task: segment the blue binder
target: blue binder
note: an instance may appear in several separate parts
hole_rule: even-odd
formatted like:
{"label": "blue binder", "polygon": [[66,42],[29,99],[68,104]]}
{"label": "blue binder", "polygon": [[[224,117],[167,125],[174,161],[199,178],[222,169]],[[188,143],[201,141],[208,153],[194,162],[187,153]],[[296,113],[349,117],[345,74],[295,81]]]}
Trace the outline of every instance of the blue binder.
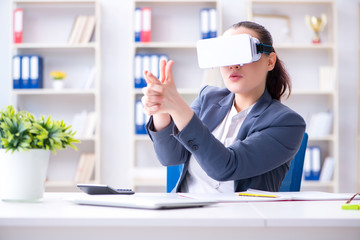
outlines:
{"label": "blue binder", "polygon": [[143,111],[143,105],[140,99],[139,99],[135,101],[135,133],[138,134],[147,134],[145,126],[146,122],[146,117]]}
{"label": "blue binder", "polygon": [[141,8],[135,8],[134,17],[135,18],[134,21],[135,21],[134,26],[134,33],[135,37],[134,41],[136,42],[140,42],[141,40]]}
{"label": "blue binder", "polygon": [[134,87],[137,88],[142,88],[143,86],[143,82],[142,77],[143,73],[142,66],[142,55],[140,54],[136,54],[134,58]]}
{"label": "blue binder", "polygon": [[209,38],[213,38],[217,37],[217,14],[216,9],[212,8],[210,9],[209,10]]}
{"label": "blue binder", "polygon": [[310,146],[312,147],[307,147],[305,155],[304,166],[304,180],[309,181],[318,181],[320,177],[321,163],[321,158],[320,147],[314,146]]}
{"label": "blue binder", "polygon": [[43,62],[41,57],[37,55],[34,55],[30,56],[30,75],[29,88],[42,88],[43,80],[43,70],[42,72],[43,66]]}
{"label": "blue binder", "polygon": [[159,55],[155,54],[151,54],[153,55],[150,55],[150,71],[155,77],[159,78],[159,72],[160,74],[159,67]]}
{"label": "blue binder", "polygon": [[210,37],[210,25],[209,27],[210,21],[210,16],[209,8],[202,8],[200,11],[200,27],[201,37],[202,39],[206,39]]}
{"label": "blue binder", "polygon": [[20,88],[24,88],[25,89],[30,88],[30,56],[26,55],[23,55],[21,59],[21,66],[22,70],[21,71],[21,75]]}
{"label": "blue binder", "polygon": [[144,72],[145,70],[150,71],[151,71],[151,55],[149,54],[144,54],[146,55],[142,55],[142,79],[141,88],[146,87],[147,85],[145,78]]}
{"label": "blue binder", "polygon": [[14,55],[12,61],[12,73],[13,85],[13,89],[20,89],[21,87],[21,56],[19,55]]}

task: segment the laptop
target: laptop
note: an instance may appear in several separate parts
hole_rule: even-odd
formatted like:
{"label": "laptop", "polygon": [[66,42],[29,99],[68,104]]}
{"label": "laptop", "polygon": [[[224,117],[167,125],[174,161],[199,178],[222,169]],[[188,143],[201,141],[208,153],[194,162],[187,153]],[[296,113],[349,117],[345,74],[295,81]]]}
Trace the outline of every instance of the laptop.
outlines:
{"label": "laptop", "polygon": [[80,197],[73,199],[72,202],[82,205],[90,205],[99,206],[116,207],[131,208],[148,209],[152,209],[156,210],[165,209],[188,208],[193,207],[202,207],[216,204],[218,201],[208,200],[193,199],[180,196],[174,193],[175,194],[145,194],[123,195],[83,195]]}

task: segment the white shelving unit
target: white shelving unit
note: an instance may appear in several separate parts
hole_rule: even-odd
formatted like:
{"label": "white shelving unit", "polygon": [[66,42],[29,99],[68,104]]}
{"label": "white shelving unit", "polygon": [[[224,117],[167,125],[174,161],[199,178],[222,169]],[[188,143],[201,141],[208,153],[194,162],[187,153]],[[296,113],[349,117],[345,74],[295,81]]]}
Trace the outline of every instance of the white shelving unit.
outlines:
{"label": "white shelving unit", "polygon": [[[27,110],[37,116],[44,115],[50,115],[57,120],[63,119],[66,124],[72,124],[74,116],[84,110],[96,112],[96,131],[92,137],[76,137],[82,142],[76,146],[80,149],[76,151],[70,148],[58,151],[56,155],[51,155],[48,172],[48,179],[46,186],[46,191],[76,190],[74,178],[80,157],[82,153],[95,153],[95,169],[92,182],[101,183],[100,141],[101,131],[100,126],[101,114],[100,103],[101,93],[100,89],[101,83],[101,46],[100,41],[101,25],[100,4],[95,0],[12,0],[12,9],[20,8],[24,9],[24,22],[23,43],[14,44],[11,36],[12,47],[10,59],[17,54],[33,54],[40,55],[43,59],[43,89],[13,89],[13,84],[11,78],[11,103],[21,110]],[[90,43],[74,44],[69,44],[68,40],[75,20],[78,15],[94,15],[96,19],[96,25],[93,39]],[[67,72],[67,77],[64,90],[53,90],[49,73],[56,70]],[[94,66],[96,70],[94,87],[85,90],[78,86],[89,77],[89,72]]]}
{"label": "white shelving unit", "polygon": [[[327,155],[333,157],[335,161],[335,167],[333,176],[331,182],[307,181],[302,181],[302,190],[320,190],[338,192],[339,186],[339,121],[338,80],[337,71],[338,67],[337,48],[337,16],[335,6],[335,2],[331,0],[319,0],[315,1],[305,0],[294,1],[288,0],[253,0],[249,2],[248,15],[248,19],[256,21],[262,21],[261,16],[267,16],[268,18],[263,25],[271,32],[274,39],[274,47],[280,59],[283,60],[289,72],[292,82],[293,87],[291,97],[282,101],[303,116],[309,126],[311,116],[317,112],[326,111],[332,111],[333,115],[332,129],[329,135],[321,137],[316,137],[309,135],[308,146],[319,146],[321,150],[321,162],[322,166]],[[313,37],[313,32],[307,25],[305,21],[305,15],[310,15],[319,17],[323,13],[327,15],[327,24],[324,29],[320,34],[322,42],[314,45],[311,41]],[[320,89],[319,69],[322,66],[330,66],[335,69],[334,84],[333,89],[324,91]],[[276,21],[276,26],[270,25]]]}
{"label": "white shelving unit", "polygon": [[[171,1],[155,0],[151,1],[147,0],[134,1],[134,9],[138,7],[150,7],[152,10],[152,41],[148,43],[138,42],[133,44],[133,50],[129,59],[133,62],[135,54],[166,54],[170,59],[174,60],[173,72],[177,88],[179,92],[189,104],[194,100],[204,82],[204,71],[198,68],[196,50],[196,41],[201,39],[200,24],[200,10],[203,8],[214,8],[217,10],[218,28],[218,34],[221,34],[221,12],[220,1],[216,0],[177,0]],[[135,134],[135,123],[133,129],[133,151],[132,164],[133,188],[139,191],[153,191],[151,190],[165,191],[166,187],[166,168],[160,165],[156,157],[151,141],[147,135],[139,135]],[[133,103],[142,96],[141,89],[132,88]],[[135,112],[131,112],[132,122],[135,122]],[[134,77],[132,76],[131,82],[134,82]]]}

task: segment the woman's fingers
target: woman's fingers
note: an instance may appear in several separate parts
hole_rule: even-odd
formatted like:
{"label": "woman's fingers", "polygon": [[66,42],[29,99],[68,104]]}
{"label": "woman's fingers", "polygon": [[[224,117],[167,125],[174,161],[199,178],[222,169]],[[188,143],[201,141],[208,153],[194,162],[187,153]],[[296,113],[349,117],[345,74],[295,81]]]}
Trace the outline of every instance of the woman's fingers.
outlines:
{"label": "woman's fingers", "polygon": [[161,83],[159,79],[155,77],[152,73],[146,70],[145,72],[144,70],[145,81],[146,79],[147,84],[159,84]]}
{"label": "woman's fingers", "polygon": [[159,79],[161,83],[164,83],[165,81],[165,76],[166,78],[165,72],[166,60],[162,59],[160,62],[160,67],[159,71],[160,69],[159,73],[160,77]]}
{"label": "woman's fingers", "polygon": [[169,83],[169,81],[173,81],[172,68],[172,66],[174,62],[171,60],[166,64],[165,71],[165,78],[166,83]]}
{"label": "woman's fingers", "polygon": [[156,102],[150,101],[149,102],[149,98],[147,96],[143,96],[141,100],[143,104],[144,107],[143,108],[144,112],[148,115],[152,115],[154,114],[160,109],[161,105],[160,103],[155,101]]}

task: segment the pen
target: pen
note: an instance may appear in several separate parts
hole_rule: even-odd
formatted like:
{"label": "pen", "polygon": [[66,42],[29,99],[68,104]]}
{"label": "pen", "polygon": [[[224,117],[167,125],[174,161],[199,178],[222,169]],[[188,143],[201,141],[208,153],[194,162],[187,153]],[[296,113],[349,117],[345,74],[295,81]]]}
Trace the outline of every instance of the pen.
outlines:
{"label": "pen", "polygon": [[239,196],[243,196],[258,197],[265,197],[274,198],[278,197],[276,195],[260,194],[244,193],[238,193]]}

